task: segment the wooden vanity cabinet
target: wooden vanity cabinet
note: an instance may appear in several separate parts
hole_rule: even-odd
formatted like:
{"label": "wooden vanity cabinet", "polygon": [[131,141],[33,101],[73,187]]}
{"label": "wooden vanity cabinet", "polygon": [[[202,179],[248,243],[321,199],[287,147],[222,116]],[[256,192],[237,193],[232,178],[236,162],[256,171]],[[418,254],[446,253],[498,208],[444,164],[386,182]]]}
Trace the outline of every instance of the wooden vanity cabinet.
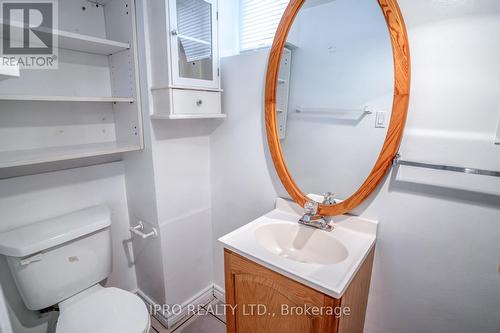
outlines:
{"label": "wooden vanity cabinet", "polygon": [[[363,332],[364,322],[372,269],[374,250],[372,249],[341,299],[333,298],[262,266],[229,250],[225,249],[225,277],[227,328],[227,333],[316,333],[325,332],[332,333]],[[346,312],[338,316],[338,310]],[[350,311],[348,315],[347,307]]]}

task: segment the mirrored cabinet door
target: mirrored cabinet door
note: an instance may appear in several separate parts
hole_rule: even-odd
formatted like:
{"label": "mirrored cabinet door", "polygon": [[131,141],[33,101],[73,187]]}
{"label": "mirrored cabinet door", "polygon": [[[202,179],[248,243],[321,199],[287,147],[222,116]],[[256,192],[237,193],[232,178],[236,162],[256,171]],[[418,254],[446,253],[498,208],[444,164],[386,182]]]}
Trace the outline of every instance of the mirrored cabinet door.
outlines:
{"label": "mirrored cabinet door", "polygon": [[170,20],[172,75],[173,85],[181,87],[219,88],[219,81],[217,33],[217,0],[169,0]]}

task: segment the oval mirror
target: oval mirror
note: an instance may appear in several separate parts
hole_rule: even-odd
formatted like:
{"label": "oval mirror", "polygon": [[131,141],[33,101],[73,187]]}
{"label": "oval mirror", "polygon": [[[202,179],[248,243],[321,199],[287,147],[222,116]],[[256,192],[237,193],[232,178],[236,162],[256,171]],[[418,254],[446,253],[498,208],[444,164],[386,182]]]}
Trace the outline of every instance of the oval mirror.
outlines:
{"label": "oval mirror", "polygon": [[410,76],[409,48],[405,26],[396,0],[291,0],[279,25],[270,55],[266,83],[266,128],[271,155],[281,181],[292,198],[302,206],[309,201],[319,202],[319,214],[332,216],[346,213],[356,207],[374,191],[390,167],[399,147],[406,119],[409,98]]}

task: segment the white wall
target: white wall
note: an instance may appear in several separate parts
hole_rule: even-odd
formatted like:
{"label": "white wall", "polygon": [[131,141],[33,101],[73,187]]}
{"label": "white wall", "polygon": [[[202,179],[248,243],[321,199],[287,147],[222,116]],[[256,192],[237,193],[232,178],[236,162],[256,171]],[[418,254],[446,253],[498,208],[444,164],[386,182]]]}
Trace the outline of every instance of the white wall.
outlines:
{"label": "white wall", "polygon": [[143,240],[137,238],[134,242],[134,249],[139,290],[152,301],[159,304],[184,304],[202,291],[210,287],[213,282],[212,237],[210,189],[210,163],[209,158],[210,142],[209,137],[217,123],[209,120],[153,120],[149,117],[152,112],[152,97],[150,88],[156,83],[168,80],[168,75],[165,71],[165,49],[157,43],[155,35],[158,31],[158,27],[151,18],[164,10],[165,1],[140,1],[138,10],[139,42],[144,131],[145,135],[145,151],[127,155],[125,161],[126,175],[131,221],[143,220],[148,228],[155,227],[159,232],[159,238]]}
{"label": "white wall", "polygon": [[[328,191],[335,193],[337,199],[346,199],[353,194],[366,179],[377,159],[388,128],[375,128],[375,112],[386,112],[389,120],[393,101],[394,87],[393,58],[390,39],[383,15],[377,2],[369,0],[354,1],[350,0],[339,0],[303,9],[299,13],[291,29],[298,37],[298,47],[292,50],[290,90],[286,136],[281,142],[287,166],[304,193],[322,194]],[[296,109],[301,106],[311,108],[320,107],[363,110],[368,105],[374,114],[363,116],[361,112],[350,114],[331,114],[297,113]],[[325,150],[335,151],[335,154],[321,154]]]}
{"label": "white wall", "polygon": [[262,111],[265,64],[267,60],[268,50],[261,50],[254,52],[247,52],[239,56],[224,58],[221,65],[222,72],[223,98],[223,111],[227,114],[227,118],[214,132],[211,137],[211,143],[210,160],[211,164],[212,218],[214,237],[214,281],[218,286],[223,287],[223,267],[222,248],[216,239],[245,224],[272,209],[277,193],[271,179],[274,170],[267,155],[267,148],[264,136],[264,115]]}
{"label": "white wall", "polygon": [[153,146],[153,154],[159,225],[162,241],[162,255],[164,263],[164,280],[166,291],[166,304],[182,304],[186,302],[199,292],[211,286],[213,279],[213,272],[211,251],[212,247],[212,238],[210,188],[209,136],[212,128],[210,121],[182,120],[180,121],[160,121],[153,124],[154,133]]}
{"label": "white wall", "polygon": [[[410,112],[406,134],[401,151],[403,158],[407,159],[492,170],[500,170],[500,146],[494,144],[495,133],[500,116],[500,68],[496,55],[500,50],[500,41],[496,39],[492,41],[488,37],[491,32],[500,30],[500,3],[497,2],[496,10],[483,14],[467,11],[468,15],[445,16],[445,19],[416,24],[410,31],[410,39],[414,70],[412,76],[413,89],[410,104],[414,112]],[[445,174],[438,178],[429,178],[426,171],[405,168],[398,175],[398,180],[421,182],[428,185],[430,180],[437,184],[454,188],[500,195],[500,179],[492,179],[488,177],[452,176]]]}
{"label": "white wall", "polygon": [[[131,249],[130,236],[128,229],[129,223],[123,166],[121,162],[117,162],[88,167],[22,177],[0,180],[0,209],[2,217],[0,231],[4,231],[34,222],[64,214],[87,207],[100,204],[104,204],[111,208],[112,215],[111,235],[112,233],[113,267],[112,274],[106,282],[106,286],[113,286],[132,291],[136,290],[136,280]],[[38,313],[27,310],[22,302],[4,258],[0,258],[0,282],[3,288],[14,332],[46,332],[48,324],[46,318],[40,318]]]}
{"label": "white wall", "polygon": [[[500,199],[498,195],[484,194],[466,187],[452,190],[448,187],[418,184],[423,181],[438,184],[444,173],[422,171],[412,183],[398,178],[395,171],[390,174],[379,189],[356,211],[363,216],[379,220],[380,226],[365,331],[387,333],[424,332],[498,332],[500,328],[500,292],[498,270],[500,247]],[[454,133],[471,129],[488,137],[492,137],[499,111],[500,63],[496,60],[500,47],[491,37],[498,28],[500,9],[497,1],[426,1],[399,0],[409,30],[413,67],[412,91],[408,129],[402,149],[422,149],[432,153],[433,147],[442,145],[442,137],[429,135],[412,140],[412,131],[418,129],[425,134],[424,129],[446,129]],[[260,51],[223,59],[224,109],[229,118],[212,135],[212,199],[214,239],[245,224],[272,208],[272,197],[281,191],[265,148],[262,93],[267,52]],[[444,150],[439,157],[458,164],[468,163],[467,154],[479,146],[473,145],[464,150]],[[215,246],[215,280],[218,285],[223,285],[222,248]],[[479,163],[493,163],[490,150],[476,149]],[[468,182],[480,182],[483,178],[494,184],[494,179],[469,176]],[[455,183],[461,183],[463,179],[459,174],[447,176]],[[457,125],[457,114],[468,119]],[[461,141],[469,142],[466,134]]]}

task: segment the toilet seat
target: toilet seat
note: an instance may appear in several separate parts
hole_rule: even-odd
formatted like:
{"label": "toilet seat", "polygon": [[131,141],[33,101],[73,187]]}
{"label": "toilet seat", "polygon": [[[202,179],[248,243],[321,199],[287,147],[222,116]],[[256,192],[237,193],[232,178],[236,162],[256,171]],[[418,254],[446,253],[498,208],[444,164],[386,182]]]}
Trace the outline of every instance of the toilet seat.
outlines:
{"label": "toilet seat", "polygon": [[60,307],[61,310],[56,329],[56,333],[136,333],[145,333],[149,331],[150,325],[150,317],[146,306],[142,300],[134,294],[117,288],[104,288],[100,286],[83,295],[76,295],[74,300],[70,299]]}

